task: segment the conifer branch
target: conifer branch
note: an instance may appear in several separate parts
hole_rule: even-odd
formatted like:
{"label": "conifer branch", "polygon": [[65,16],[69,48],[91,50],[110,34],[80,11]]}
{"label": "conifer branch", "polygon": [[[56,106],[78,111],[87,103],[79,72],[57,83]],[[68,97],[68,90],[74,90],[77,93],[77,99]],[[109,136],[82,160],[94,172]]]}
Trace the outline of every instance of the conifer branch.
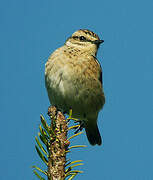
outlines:
{"label": "conifer branch", "polygon": [[[70,140],[73,138],[83,133],[81,132],[75,134],[68,138],[67,136],[69,131],[73,130],[80,127],[80,125],[73,125],[69,127],[68,126],[69,122],[71,119],[72,114],[72,110],[70,110],[70,113],[68,118],[66,119],[62,113],[58,111],[57,111],[56,107],[52,106],[48,108],[48,114],[50,118],[51,122],[49,126],[45,119],[42,115],[40,116],[42,127],[40,124],[39,129],[38,137],[35,137],[36,143],[36,150],[38,154],[41,159],[45,164],[47,166],[47,170],[43,170],[36,166],[32,166],[34,174],[41,180],[46,180],[38,173],[40,173],[47,176],[48,180],[70,180],[74,178],[78,173],[82,173],[82,171],[76,170],[74,168],[83,164],[78,162],[82,162],[82,160],[72,161],[66,159],[66,153],[71,152],[70,149],[77,149],[81,147],[87,147],[83,145],[76,145],[69,147],[70,143]],[[78,120],[74,119],[72,119],[76,122]]]}

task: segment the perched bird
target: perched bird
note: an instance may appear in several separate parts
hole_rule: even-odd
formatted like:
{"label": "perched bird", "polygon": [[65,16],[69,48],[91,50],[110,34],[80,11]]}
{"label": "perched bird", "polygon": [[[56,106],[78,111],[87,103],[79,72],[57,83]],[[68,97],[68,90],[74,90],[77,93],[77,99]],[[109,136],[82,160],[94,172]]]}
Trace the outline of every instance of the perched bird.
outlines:
{"label": "perched bird", "polygon": [[102,141],[97,125],[97,120],[99,111],[101,110],[105,102],[105,98],[103,90],[102,81],[102,70],[100,65],[96,57],[97,51],[100,44],[105,41],[99,39],[98,35],[91,31],[85,29],[81,29],[73,33],[72,36],[67,39],[64,45],[53,52],[49,58],[45,66],[45,83],[47,90],[49,99],[51,104],[57,107],[58,109],[68,113],[71,108],[72,110],[72,115],[74,118],[78,118],[85,128],[86,134],[89,141],[91,145],[101,145]]}

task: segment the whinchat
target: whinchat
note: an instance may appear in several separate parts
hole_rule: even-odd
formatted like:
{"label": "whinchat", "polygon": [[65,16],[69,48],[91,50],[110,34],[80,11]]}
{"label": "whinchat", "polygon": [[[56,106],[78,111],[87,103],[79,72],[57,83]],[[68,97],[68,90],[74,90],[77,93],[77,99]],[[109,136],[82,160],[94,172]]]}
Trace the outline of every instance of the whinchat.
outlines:
{"label": "whinchat", "polygon": [[93,32],[86,29],[82,29],[73,33],[72,36],[67,39],[64,45],[53,52],[49,58],[45,66],[45,82],[50,102],[53,105],[64,112],[69,113],[69,110],[72,109],[73,118],[78,118],[84,126],[88,140],[92,146],[96,144],[101,145],[102,141],[98,128],[97,123],[98,113],[102,108],[105,102],[105,98],[103,90],[102,79],[102,70],[100,65],[96,57],[99,45],[105,41],[99,39],[98,35]]}

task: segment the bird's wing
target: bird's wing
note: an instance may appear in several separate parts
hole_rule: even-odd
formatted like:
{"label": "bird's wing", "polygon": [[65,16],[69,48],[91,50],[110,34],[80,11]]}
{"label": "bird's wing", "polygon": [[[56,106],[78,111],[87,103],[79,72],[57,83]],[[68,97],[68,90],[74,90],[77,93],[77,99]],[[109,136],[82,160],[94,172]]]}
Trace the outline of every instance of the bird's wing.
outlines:
{"label": "bird's wing", "polygon": [[[101,69],[100,67],[100,71],[99,80],[101,83],[102,84],[103,84],[102,75],[102,67]],[[101,64],[100,66],[101,67]]]}
{"label": "bird's wing", "polygon": [[94,55],[93,57],[95,61],[96,61],[99,66],[99,78],[98,78],[101,83],[102,84],[103,84],[102,75],[102,68],[98,60]]}

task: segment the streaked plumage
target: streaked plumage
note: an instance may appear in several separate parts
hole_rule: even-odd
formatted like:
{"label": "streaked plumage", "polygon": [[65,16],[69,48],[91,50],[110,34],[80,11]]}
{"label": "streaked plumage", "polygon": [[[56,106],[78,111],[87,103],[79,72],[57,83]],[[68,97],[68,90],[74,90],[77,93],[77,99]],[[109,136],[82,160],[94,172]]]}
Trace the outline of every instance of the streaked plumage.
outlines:
{"label": "streaked plumage", "polygon": [[101,137],[97,125],[97,120],[99,111],[101,110],[105,102],[102,84],[102,72],[101,67],[96,57],[97,52],[99,44],[103,42],[96,34],[91,31],[87,30],[78,30],[69,38],[67,40],[64,45],[53,52],[49,58],[46,64],[45,71],[45,81],[49,99],[51,104],[55,106],[65,112],[69,113],[70,108],[72,108],[73,116],[74,118],[78,118],[85,123],[85,128],[86,132],[89,142],[93,145],[97,144],[100,145],[101,143]]}

